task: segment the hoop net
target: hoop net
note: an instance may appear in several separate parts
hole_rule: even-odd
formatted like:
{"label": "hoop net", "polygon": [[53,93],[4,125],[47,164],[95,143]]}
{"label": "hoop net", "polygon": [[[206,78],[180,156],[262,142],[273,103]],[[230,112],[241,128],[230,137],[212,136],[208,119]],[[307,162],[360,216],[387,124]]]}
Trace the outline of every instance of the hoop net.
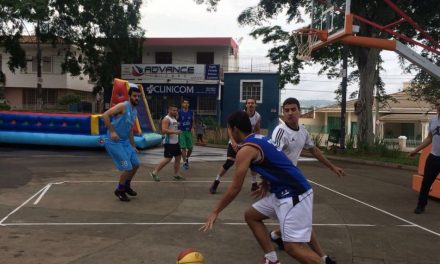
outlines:
{"label": "hoop net", "polygon": [[305,61],[311,61],[312,59],[311,55],[312,49],[312,44],[317,42],[319,40],[323,41],[327,40],[328,33],[324,30],[319,30],[311,28],[303,28],[293,31],[292,34],[293,38],[298,50],[297,59]]}

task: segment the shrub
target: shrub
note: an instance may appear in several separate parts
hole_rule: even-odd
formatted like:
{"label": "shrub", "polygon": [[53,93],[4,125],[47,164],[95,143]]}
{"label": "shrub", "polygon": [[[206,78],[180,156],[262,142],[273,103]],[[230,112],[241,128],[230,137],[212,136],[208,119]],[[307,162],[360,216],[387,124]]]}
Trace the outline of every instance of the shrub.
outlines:
{"label": "shrub", "polygon": [[81,102],[81,97],[79,95],[71,93],[67,93],[60,99],[59,104],[62,105],[68,105],[73,103],[77,103]]}

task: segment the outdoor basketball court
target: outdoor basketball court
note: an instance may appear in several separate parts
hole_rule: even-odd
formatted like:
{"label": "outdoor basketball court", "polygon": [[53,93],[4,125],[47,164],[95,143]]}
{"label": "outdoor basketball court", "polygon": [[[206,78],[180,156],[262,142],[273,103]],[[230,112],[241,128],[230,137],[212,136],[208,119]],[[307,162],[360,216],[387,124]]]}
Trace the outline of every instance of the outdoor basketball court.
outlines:
{"label": "outdoor basketball court", "polygon": [[[207,263],[260,263],[262,252],[243,220],[243,212],[252,202],[250,195],[250,183],[246,182],[241,194],[221,215],[213,231],[204,233],[198,231],[212,207],[225,191],[232,174],[228,173],[219,187],[219,194],[211,195],[208,190],[213,178],[224,159],[224,149],[196,147],[194,160],[189,171],[183,171],[186,182],[175,182],[171,180],[171,167],[166,167],[161,175],[161,182],[153,182],[146,173],[154,166],[147,160],[157,158],[162,148],[144,151],[140,156],[144,165],[139,172],[133,186],[139,195],[127,203],[120,202],[113,194],[118,173],[104,151],[83,151],[4,149],[0,152],[0,168],[9,185],[2,183],[0,190],[0,251],[4,263],[175,263],[176,256],[183,248],[194,247],[204,254]],[[339,179],[316,161],[300,161],[300,166],[313,183],[315,194],[314,209],[314,226],[322,246],[328,254],[335,257],[341,263],[440,263],[438,251],[440,244],[440,201],[430,201],[425,214],[415,216],[412,212],[418,195],[410,190],[411,171],[337,162],[339,166],[344,167],[349,175],[343,179]],[[280,260],[284,263],[296,263],[283,252],[279,252]],[[205,158],[211,161],[201,161]]]}

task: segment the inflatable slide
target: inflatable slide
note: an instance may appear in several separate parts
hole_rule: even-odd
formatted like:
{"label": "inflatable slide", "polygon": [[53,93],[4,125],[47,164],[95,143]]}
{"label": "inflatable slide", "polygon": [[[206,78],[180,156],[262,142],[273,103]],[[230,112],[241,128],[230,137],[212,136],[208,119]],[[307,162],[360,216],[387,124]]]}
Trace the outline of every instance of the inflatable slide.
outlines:
{"label": "inflatable slide", "polygon": [[[418,174],[414,174],[412,178],[412,189],[417,192],[420,192],[421,185],[423,180],[424,170],[426,160],[428,156],[431,151],[432,145],[431,145],[423,149],[419,159],[418,170]],[[440,174],[439,174],[432,185],[429,194],[429,196],[437,198],[440,198]]]}
{"label": "inflatable slide", "polygon": [[[0,143],[26,144],[49,145],[87,147],[103,147],[103,137],[106,133],[106,129],[100,115],[94,114],[49,113],[20,112],[10,111],[0,111]],[[138,85],[142,93],[142,99],[137,107],[138,113],[138,119],[134,128],[136,146],[142,149],[155,146],[161,143],[162,138],[160,134],[155,133],[156,129],[152,120],[147,101],[142,86]],[[128,100],[128,90],[131,84],[123,80],[115,79],[112,93],[111,106],[123,101]]]}

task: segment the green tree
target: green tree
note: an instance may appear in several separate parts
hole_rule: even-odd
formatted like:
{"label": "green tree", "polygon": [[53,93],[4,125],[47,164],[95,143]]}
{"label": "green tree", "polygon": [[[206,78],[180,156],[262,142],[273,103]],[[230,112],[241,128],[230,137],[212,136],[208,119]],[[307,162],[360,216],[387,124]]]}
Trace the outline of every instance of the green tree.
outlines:
{"label": "green tree", "polygon": [[[303,22],[304,11],[309,17],[312,0],[259,0],[257,4],[242,11],[238,18],[238,22],[242,25],[248,25],[255,27],[250,34],[256,38],[261,38],[264,43],[273,43],[274,47],[269,50],[268,56],[274,64],[280,65],[281,73],[280,88],[287,83],[297,84],[300,79],[299,70],[303,68],[304,63],[296,58],[297,48],[292,38],[291,34],[278,25],[267,25],[271,20],[279,15],[285,15],[288,23]],[[372,109],[374,96],[373,92],[376,84],[379,90],[379,94],[384,95],[384,84],[380,77],[383,63],[379,49],[354,46],[349,46],[349,65],[357,69],[349,75],[349,81],[358,81],[359,84],[357,110],[359,121],[359,140],[372,145],[374,137],[373,132]],[[422,26],[435,40],[439,40],[440,17],[438,13],[440,6],[440,1],[434,0],[419,1],[411,0],[395,0],[394,3],[406,13],[411,15],[412,19]],[[387,25],[401,18],[383,1],[351,1],[351,12],[361,16],[380,25]],[[333,44],[317,50],[313,54],[314,62],[321,64],[320,74],[327,74],[328,78],[336,78],[341,70],[341,63],[342,45]],[[417,85],[419,93],[412,93],[422,99],[426,94],[426,89],[437,86],[436,93],[438,97],[438,81],[431,77],[419,68],[409,67],[407,71],[417,71],[417,75],[413,82]],[[390,35],[359,21],[354,22],[361,27],[358,36],[382,38],[389,39]],[[395,30],[411,38],[416,38],[425,44],[429,45],[412,26],[406,23],[401,23]],[[194,0],[200,4],[207,4],[214,11],[220,0]],[[423,51],[423,55],[440,65],[439,57]],[[382,101],[388,98],[382,96]]]}
{"label": "green tree", "polygon": [[7,67],[13,72],[17,69],[26,67],[26,56],[20,41],[23,35],[28,35],[27,27],[33,28],[36,39],[44,43],[50,43],[55,46],[61,43],[69,47],[65,52],[62,68],[63,73],[69,73],[75,77],[82,73],[89,76],[96,84],[94,91],[106,90],[111,89],[112,79],[120,74],[120,63],[132,63],[138,61],[141,56],[144,31],[139,27],[140,19],[140,8],[143,0],[103,0],[99,1],[81,0],[23,0],[19,1],[3,0],[0,6],[0,44],[10,56]]}

